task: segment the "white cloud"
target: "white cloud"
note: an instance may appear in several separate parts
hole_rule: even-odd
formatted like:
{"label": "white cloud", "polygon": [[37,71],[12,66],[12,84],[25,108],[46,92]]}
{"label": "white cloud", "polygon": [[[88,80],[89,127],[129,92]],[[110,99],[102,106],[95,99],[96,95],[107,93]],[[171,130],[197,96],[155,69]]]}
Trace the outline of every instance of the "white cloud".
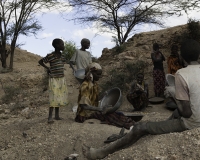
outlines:
{"label": "white cloud", "polygon": [[40,36],[40,38],[46,38],[51,37],[55,34],[53,33],[42,33]]}

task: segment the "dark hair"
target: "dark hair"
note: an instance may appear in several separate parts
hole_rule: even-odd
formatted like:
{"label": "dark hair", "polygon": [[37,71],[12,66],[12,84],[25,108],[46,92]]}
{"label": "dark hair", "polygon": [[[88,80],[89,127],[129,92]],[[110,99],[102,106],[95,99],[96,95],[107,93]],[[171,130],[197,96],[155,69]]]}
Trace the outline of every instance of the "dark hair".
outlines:
{"label": "dark hair", "polygon": [[196,41],[192,39],[187,39],[181,44],[180,51],[182,53],[180,53],[182,57],[185,61],[189,63],[189,62],[193,61],[197,61],[199,57],[200,53],[200,46],[199,42]]}
{"label": "dark hair", "polygon": [[55,45],[60,43],[62,40],[62,39],[57,38],[52,41],[52,45],[55,49]]}
{"label": "dark hair", "polygon": [[86,38],[84,38],[81,40],[81,44],[83,44],[85,42],[90,42],[90,40]]}
{"label": "dark hair", "polygon": [[158,43],[154,43],[153,46],[153,50],[155,50],[159,49],[159,47]]}

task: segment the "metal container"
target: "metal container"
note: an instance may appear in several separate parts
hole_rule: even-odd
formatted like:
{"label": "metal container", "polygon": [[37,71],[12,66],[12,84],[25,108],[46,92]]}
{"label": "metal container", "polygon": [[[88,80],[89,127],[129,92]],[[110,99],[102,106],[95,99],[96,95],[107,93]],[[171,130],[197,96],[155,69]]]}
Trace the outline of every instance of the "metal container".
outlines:
{"label": "metal container", "polygon": [[168,86],[175,86],[175,76],[171,74],[166,74],[166,81]]}
{"label": "metal container", "polygon": [[74,70],[74,74],[75,78],[80,82],[78,83],[82,83],[84,81],[85,75],[85,69],[77,69],[79,70]]}
{"label": "metal container", "polygon": [[71,62],[70,64],[71,69],[72,67],[73,73],[73,74],[75,77],[79,82],[80,83],[82,83],[84,81],[85,75],[85,69],[78,69],[76,70],[73,66]]}
{"label": "metal container", "polygon": [[116,88],[113,88],[107,91],[106,92],[105,96],[100,100],[99,107],[102,108],[105,106],[110,106],[113,108],[108,112],[112,113],[116,111],[121,106],[122,102],[122,97],[121,90],[119,88],[115,87]]}

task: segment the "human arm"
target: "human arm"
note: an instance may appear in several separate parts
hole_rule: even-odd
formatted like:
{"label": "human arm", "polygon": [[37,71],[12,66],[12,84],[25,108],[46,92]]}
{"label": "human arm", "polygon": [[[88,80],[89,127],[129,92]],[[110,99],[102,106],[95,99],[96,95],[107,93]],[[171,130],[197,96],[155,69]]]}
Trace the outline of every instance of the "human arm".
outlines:
{"label": "human arm", "polygon": [[149,92],[148,85],[149,84],[145,83],[144,87],[144,91],[146,94],[148,98],[149,96]]}
{"label": "human arm", "polygon": [[[158,62],[166,60],[165,59],[165,58],[162,54],[161,52],[155,52],[151,54],[151,58],[153,62]],[[164,59],[163,60],[163,58],[164,58]]]}
{"label": "human arm", "polygon": [[102,107],[89,106],[91,105],[84,104],[80,104],[80,107],[85,110],[98,111],[103,113],[104,114],[110,113],[110,110],[114,109],[112,107],[112,105],[107,105],[101,108]]}
{"label": "human arm", "polygon": [[44,64],[43,58],[39,60],[38,63],[42,66],[47,69],[47,73],[49,74],[50,72],[50,68]]}
{"label": "human arm", "polygon": [[189,91],[188,87],[185,81],[180,74],[176,73],[178,74],[175,74],[175,95],[174,99],[177,105],[178,110],[181,116],[185,118],[190,118],[192,114],[191,105],[190,107]]}
{"label": "human arm", "polygon": [[165,61],[165,58],[163,54],[162,53],[161,51],[160,53],[162,57],[162,60]]}
{"label": "human arm", "polygon": [[76,63],[77,56],[78,52],[77,54],[78,51],[76,49],[73,55],[70,60],[70,63],[73,65],[77,64]]}
{"label": "human arm", "polygon": [[192,111],[190,106],[190,102],[188,101],[183,100],[179,100],[175,99],[176,105],[177,103],[177,108],[180,115],[185,118],[190,118],[192,114]]}

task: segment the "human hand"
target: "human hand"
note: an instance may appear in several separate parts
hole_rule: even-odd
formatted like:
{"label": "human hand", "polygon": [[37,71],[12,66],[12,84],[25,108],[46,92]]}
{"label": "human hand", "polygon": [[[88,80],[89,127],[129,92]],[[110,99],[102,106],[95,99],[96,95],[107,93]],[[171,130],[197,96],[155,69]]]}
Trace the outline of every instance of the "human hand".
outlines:
{"label": "human hand", "polygon": [[48,67],[47,72],[48,75],[51,74],[50,67],[49,69]]}
{"label": "human hand", "polygon": [[102,109],[102,113],[105,114],[109,113],[111,110],[112,108],[113,110],[112,105],[105,105]]}

